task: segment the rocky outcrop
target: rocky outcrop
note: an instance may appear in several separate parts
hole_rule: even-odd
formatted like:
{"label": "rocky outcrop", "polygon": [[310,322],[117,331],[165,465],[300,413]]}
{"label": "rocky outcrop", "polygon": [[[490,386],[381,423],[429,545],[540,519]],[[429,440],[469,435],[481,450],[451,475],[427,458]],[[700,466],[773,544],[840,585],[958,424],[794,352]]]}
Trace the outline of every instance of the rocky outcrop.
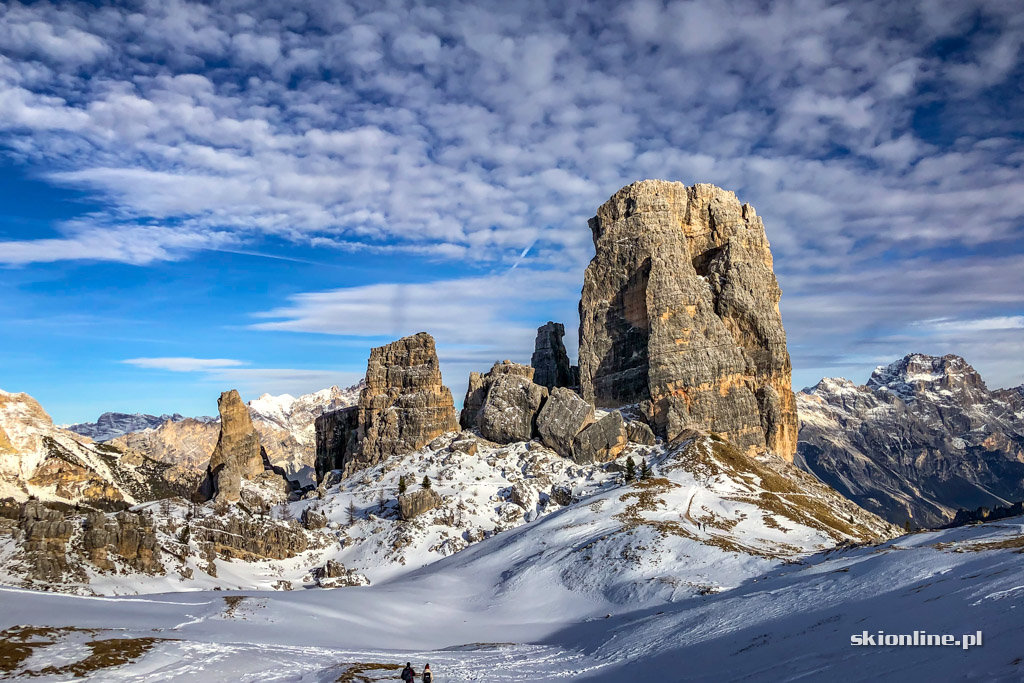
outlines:
{"label": "rocky outcrop", "polygon": [[261,517],[249,517],[235,514],[217,518],[204,519],[202,523],[192,525],[192,538],[202,544],[210,556],[247,561],[291,558],[305,551],[309,545],[309,540],[300,524],[294,520],[279,521]]}
{"label": "rocky outcrop", "polygon": [[319,588],[333,588],[370,585],[370,581],[366,576],[352,569],[346,569],[342,563],[332,560],[328,560],[323,567],[314,568],[311,573]]}
{"label": "rocky outcrop", "polygon": [[535,374],[534,368],[506,360],[495,363],[487,373],[471,372],[460,418],[462,428],[468,430],[479,429],[481,413],[488,394],[491,387],[499,377],[507,375],[515,377],[520,377],[532,382]]}
{"label": "rocky outcrop", "polygon": [[[249,402],[247,407],[261,444],[273,466],[283,468],[288,479],[298,481],[302,486],[315,482],[316,438],[314,421],[326,412],[334,411],[355,404],[364,385],[360,384],[342,389],[336,386],[296,397],[288,395],[273,396],[265,394]],[[126,434],[113,439],[109,444],[127,451],[137,452],[155,460],[168,463],[173,467],[167,474],[177,482],[190,482],[193,491],[204,476],[209,459],[219,437],[220,419],[201,417],[165,422],[154,428]]]}
{"label": "rocky outcrop", "polygon": [[200,489],[200,495],[205,500],[215,500],[231,503],[238,502],[241,497],[241,485],[243,479],[266,484],[285,495],[289,487],[282,470],[275,471],[261,445],[259,435],[254,427],[248,410],[235,389],[222,393],[218,401],[218,409],[220,417],[220,435],[209,462],[206,477]]}
{"label": "rocky outcrop", "polygon": [[1024,397],[1013,390],[988,390],[982,378],[964,359],[952,355],[941,357],[913,354],[875,370],[865,387],[843,379],[826,379],[797,395],[801,421],[799,449],[796,464],[865,508],[900,526],[909,521],[916,527],[938,527],[950,521],[958,509],[993,508],[1024,499]]}
{"label": "rocky outcrop", "polygon": [[399,495],[398,500],[401,520],[410,520],[417,516],[435,508],[441,505],[442,499],[440,495],[431,488],[425,489],[422,488],[415,491]]}
{"label": "rocky outcrop", "polygon": [[548,395],[548,390],[534,383],[526,377],[513,374],[498,375],[491,382],[483,405],[480,411],[478,424],[481,436],[491,441],[504,444],[519,441],[529,441],[534,434],[537,415]]}
{"label": "rocky outcrop", "polygon": [[628,442],[628,438],[624,421],[621,414],[617,411],[612,411],[593,424],[587,427],[576,436],[573,443],[573,459],[581,463],[606,462],[616,459],[625,448]]}
{"label": "rocky outcrop", "polygon": [[537,416],[537,430],[542,441],[545,445],[564,457],[572,457],[574,440],[579,433],[594,422],[594,408],[568,388],[557,387],[552,389],[549,397]]}
{"label": "rocky outcrop", "polygon": [[741,204],[733,193],[703,183],[689,188],[678,182],[645,180],[621,189],[606,202],[589,222],[597,252],[586,271],[580,306],[580,384],[583,398],[602,408],[639,404],[653,430],[671,441],[688,429],[698,427],[719,433],[748,452],[767,449],[791,461],[796,448],[797,420],[790,383],[791,367],[778,305],[781,293],[772,269],[772,258],[761,220],[750,205]]}
{"label": "rocky outcrop", "polygon": [[25,503],[21,509],[20,526],[23,541],[24,559],[27,565],[26,579],[46,583],[63,581],[72,571],[66,555],[68,543],[75,529],[73,522],[67,520],[61,511],[38,501],[32,500]]}
{"label": "rocky outcrop", "polygon": [[549,321],[538,329],[531,364],[535,371],[533,381],[538,385],[551,389],[555,387],[568,387],[575,386],[578,382],[578,369],[571,366],[563,341],[565,332],[562,324]]}
{"label": "rocky outcrop", "polygon": [[136,571],[151,574],[163,573],[164,569],[160,559],[159,545],[152,517],[126,511],[122,511],[111,517],[100,512],[91,512],[86,515],[82,540],[82,546],[92,564],[101,570],[115,571],[118,567],[114,560],[114,556]]}
{"label": "rocky outcrop", "polygon": [[325,414],[316,421],[317,446],[316,467],[318,482],[331,470],[339,469],[347,476],[360,469],[374,465],[390,456],[410,452],[422,447],[441,434],[458,429],[451,392],[442,381],[434,340],[429,334],[422,332],[371,350],[364,387],[354,408]]}

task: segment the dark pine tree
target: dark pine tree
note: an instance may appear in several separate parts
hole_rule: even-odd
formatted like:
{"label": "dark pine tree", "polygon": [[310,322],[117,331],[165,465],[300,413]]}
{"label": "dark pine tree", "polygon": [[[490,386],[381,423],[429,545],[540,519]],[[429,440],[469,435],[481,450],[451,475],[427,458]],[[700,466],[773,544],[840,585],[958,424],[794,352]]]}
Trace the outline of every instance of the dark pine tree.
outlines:
{"label": "dark pine tree", "polygon": [[631,456],[627,458],[625,465],[625,481],[629,482],[633,481],[636,477],[636,466]]}

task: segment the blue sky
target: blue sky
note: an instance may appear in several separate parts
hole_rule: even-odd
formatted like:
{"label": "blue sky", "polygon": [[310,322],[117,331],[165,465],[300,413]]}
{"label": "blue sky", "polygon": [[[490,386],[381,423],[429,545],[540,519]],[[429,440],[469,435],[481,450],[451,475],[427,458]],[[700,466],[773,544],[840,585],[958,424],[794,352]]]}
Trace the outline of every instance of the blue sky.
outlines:
{"label": "blue sky", "polygon": [[549,319],[565,321],[572,351],[581,276],[593,248],[586,220],[619,186],[647,177],[716,184],[735,191],[763,216],[773,248],[797,389],[830,374],[864,381],[872,367],[912,351],[962,354],[996,387],[1024,383],[1024,142],[1024,14],[1015,2],[636,2],[456,3],[239,2],[8,3],[0,7],[0,315],[0,388],[34,394],[60,423],[91,418],[104,410],[210,414],[220,390],[236,386],[247,397],[351,383],[363,373],[369,347],[423,329],[438,339],[446,382],[460,395],[468,373],[501,358],[529,360],[535,327]]}

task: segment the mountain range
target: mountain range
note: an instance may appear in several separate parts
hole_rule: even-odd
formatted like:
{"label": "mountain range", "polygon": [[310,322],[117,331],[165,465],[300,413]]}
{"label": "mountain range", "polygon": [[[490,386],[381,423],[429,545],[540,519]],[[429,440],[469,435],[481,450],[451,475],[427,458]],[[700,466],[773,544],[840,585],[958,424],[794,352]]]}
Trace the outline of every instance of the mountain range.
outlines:
{"label": "mountain range", "polygon": [[938,357],[913,353],[895,362],[877,368],[863,387],[841,378],[826,379],[796,395],[801,422],[797,464],[860,505],[896,524],[930,528],[949,523],[959,509],[1004,506],[1024,499],[1024,387],[989,390],[979,374],[962,358],[952,355]]}

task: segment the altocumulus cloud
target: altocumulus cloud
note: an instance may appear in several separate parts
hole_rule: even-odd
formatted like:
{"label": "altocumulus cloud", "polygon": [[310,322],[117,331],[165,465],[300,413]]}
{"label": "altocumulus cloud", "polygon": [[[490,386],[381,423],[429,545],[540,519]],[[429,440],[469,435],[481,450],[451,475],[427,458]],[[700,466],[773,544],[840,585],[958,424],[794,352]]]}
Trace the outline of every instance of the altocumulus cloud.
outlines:
{"label": "altocumulus cloud", "polygon": [[[1012,2],[836,2],[788,0],[770,3],[637,0],[623,3],[509,2],[484,9],[469,1],[436,4],[336,2],[199,4],[139,2],[105,6],[14,2],[0,7],[0,137],[9,156],[43,169],[50,182],[88,190],[105,208],[59,228],[59,236],[0,243],[0,262],[16,265],[68,259],[109,260],[142,265],[210,248],[251,248],[267,235],[324,248],[407,252],[501,268],[511,266],[532,245],[516,272],[578,274],[592,251],[585,220],[618,186],[645,176],[712,182],[735,190],[764,216],[773,243],[796,366],[810,373],[864,366],[868,359],[913,350],[916,339],[964,353],[998,381],[1024,380],[1006,351],[1022,340],[1019,328],[1000,328],[1007,345],[984,348],[969,327],[925,334],[918,322],[939,317],[971,320],[1019,316],[1024,304],[1004,268],[1019,266],[1024,196],[1020,116],[1024,15]],[[259,325],[272,329],[328,331],[319,310],[356,305],[337,292],[312,292],[292,300]],[[394,305],[369,320],[375,330],[396,329]],[[516,317],[497,316],[516,338],[526,336]],[[392,292],[383,285],[357,293],[384,302]],[[481,313],[479,301],[464,299],[464,313]]]}

